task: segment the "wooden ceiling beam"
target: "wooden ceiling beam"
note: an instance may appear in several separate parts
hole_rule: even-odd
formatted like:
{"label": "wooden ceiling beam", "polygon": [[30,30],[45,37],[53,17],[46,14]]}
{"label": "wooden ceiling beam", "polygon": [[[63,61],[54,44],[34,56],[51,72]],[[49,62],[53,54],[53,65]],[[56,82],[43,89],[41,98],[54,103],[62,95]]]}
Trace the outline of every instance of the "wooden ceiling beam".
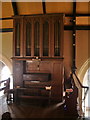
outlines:
{"label": "wooden ceiling beam", "polygon": [[[18,15],[17,3],[16,2],[13,2],[13,0],[12,0],[12,7],[13,7],[14,15],[16,16],[16,15]],[[14,1],[15,1],[15,0]]]}
{"label": "wooden ceiling beam", "polygon": [[[85,25],[87,26],[77,25],[76,28],[76,30],[90,30],[90,24],[89,26]],[[2,28],[1,30],[0,28],[0,32],[13,32],[13,28]],[[73,26],[67,25],[69,26],[64,26],[64,30],[73,31]]]}
{"label": "wooden ceiling beam", "polygon": [[[90,14],[77,14],[76,12],[76,17],[90,17]],[[65,14],[65,17],[73,17],[73,14]]]}
{"label": "wooden ceiling beam", "polygon": [[90,14],[76,14],[76,17],[90,17]]}
{"label": "wooden ceiling beam", "polygon": [[90,30],[90,25],[81,26],[83,25],[81,25],[79,26],[80,25],[76,26],[76,30]]}
{"label": "wooden ceiling beam", "polygon": [[[90,25],[83,25],[85,26],[81,25],[76,25],[76,30],[90,30]],[[65,25],[64,28],[64,30],[72,30],[73,32],[73,26],[69,25]]]}
{"label": "wooden ceiling beam", "polygon": [[43,14],[46,14],[46,7],[45,0],[42,0],[43,12]]}
{"label": "wooden ceiling beam", "polygon": [[73,49],[73,56],[72,60],[73,58],[72,68],[72,72],[75,73],[76,69],[76,0],[73,0],[73,21],[72,19],[73,26],[73,30],[72,37],[73,41],[72,39],[73,43],[72,42]]}
{"label": "wooden ceiling beam", "polygon": [[13,28],[2,28],[4,29],[0,29],[0,32],[13,32]]}
{"label": "wooden ceiling beam", "polygon": [[0,20],[6,20],[13,19],[13,17],[8,17],[4,18],[0,18]]}

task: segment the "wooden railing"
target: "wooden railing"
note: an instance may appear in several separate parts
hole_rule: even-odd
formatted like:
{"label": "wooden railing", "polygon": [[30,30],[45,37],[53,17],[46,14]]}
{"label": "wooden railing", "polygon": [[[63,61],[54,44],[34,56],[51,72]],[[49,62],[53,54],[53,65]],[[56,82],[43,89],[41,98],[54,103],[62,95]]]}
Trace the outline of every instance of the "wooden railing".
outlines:
{"label": "wooden railing", "polygon": [[87,93],[89,89],[89,87],[87,86],[83,86],[80,81],[75,72],[74,74],[77,80],[81,87],[82,88],[86,89],[86,91],[85,91],[83,100],[85,100]]}
{"label": "wooden railing", "polygon": [[[88,92],[89,88],[88,86],[83,86],[76,74],[74,71],[73,75],[74,81],[75,82],[78,89],[78,94],[79,92],[78,99],[78,106],[79,110],[78,108],[79,114],[80,116],[84,116],[85,114],[85,108],[83,111],[82,106],[83,101],[84,103],[84,108],[85,106],[85,99]],[[82,91],[84,88],[84,97],[82,99]]]}
{"label": "wooden railing", "polygon": [[[4,90],[4,93],[6,93],[9,88],[10,90],[10,78],[8,78],[8,79],[0,81],[0,91]],[[3,86],[2,87],[2,85],[3,85]]]}

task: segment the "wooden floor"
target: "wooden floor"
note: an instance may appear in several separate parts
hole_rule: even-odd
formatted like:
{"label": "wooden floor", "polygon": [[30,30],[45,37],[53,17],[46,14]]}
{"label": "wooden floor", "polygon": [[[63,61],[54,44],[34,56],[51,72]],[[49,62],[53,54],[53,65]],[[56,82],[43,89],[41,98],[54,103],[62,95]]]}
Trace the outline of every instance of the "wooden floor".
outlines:
{"label": "wooden floor", "polygon": [[6,97],[4,96],[0,98],[0,116],[5,112],[10,112],[13,119],[14,118],[56,118],[61,117],[60,114],[61,110],[55,105],[51,106],[53,105],[47,105],[45,106],[41,104],[42,105],[38,104],[31,104],[33,103],[29,104],[26,104],[22,103],[18,105],[17,105],[13,103],[8,105],[6,101]]}
{"label": "wooden floor", "polygon": [[[0,97],[0,118],[1,120],[1,115],[6,112],[10,112],[13,119],[14,118],[59,118],[59,120],[67,120],[67,117],[64,113],[63,111],[63,107],[59,105],[61,104],[60,103],[52,105],[35,104],[30,103],[28,104],[20,103],[22,104],[17,105],[13,103],[8,105],[6,101],[6,97],[4,96],[2,97]],[[69,117],[73,120],[72,118],[71,117],[71,116],[68,116]],[[76,118],[74,119],[76,120]]]}

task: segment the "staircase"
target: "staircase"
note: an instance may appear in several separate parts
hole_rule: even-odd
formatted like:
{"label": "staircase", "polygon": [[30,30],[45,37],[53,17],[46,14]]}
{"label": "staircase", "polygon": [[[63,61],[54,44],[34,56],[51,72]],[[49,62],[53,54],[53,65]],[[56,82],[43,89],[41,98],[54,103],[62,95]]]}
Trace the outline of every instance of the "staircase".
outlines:
{"label": "staircase", "polygon": [[[76,117],[82,118],[86,117],[83,115],[85,115],[85,111],[82,110],[82,102],[84,102],[88,91],[90,89],[86,86],[83,86],[80,81],[75,72],[74,73],[73,72],[67,80],[66,78],[65,87],[65,94],[66,92],[65,97],[65,103],[64,107],[65,111],[64,111],[66,116],[69,117],[75,117],[78,118]],[[84,97],[82,100],[82,89],[84,89]]]}

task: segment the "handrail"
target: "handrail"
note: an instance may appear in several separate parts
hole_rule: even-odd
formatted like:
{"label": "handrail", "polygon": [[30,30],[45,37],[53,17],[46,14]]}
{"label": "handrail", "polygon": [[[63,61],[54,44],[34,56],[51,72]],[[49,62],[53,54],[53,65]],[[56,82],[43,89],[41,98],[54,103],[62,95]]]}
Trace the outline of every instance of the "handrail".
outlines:
{"label": "handrail", "polygon": [[0,81],[0,84],[7,81],[9,79]]}
{"label": "handrail", "polygon": [[74,74],[78,82],[81,87],[82,88],[86,89],[85,88],[87,89],[85,93],[84,92],[84,96],[83,100],[85,100],[85,98],[89,89],[89,87],[87,86],[83,86],[80,81],[75,72],[72,74]]}
{"label": "handrail", "polygon": [[2,88],[0,88],[0,92],[1,91],[6,89],[6,86]]}
{"label": "handrail", "polygon": [[[73,74],[75,77],[77,81],[81,88],[79,89],[78,87],[79,93],[80,96],[78,96],[79,98],[79,105],[78,103],[79,107],[79,111],[78,111],[80,116],[83,116],[84,118],[86,110],[85,109],[85,100],[87,93],[89,89],[89,87],[87,86],[83,86],[76,74],[74,71]],[[82,88],[84,89],[84,95],[82,99],[82,92],[79,91],[83,89]],[[84,109],[82,109],[82,104],[84,101],[84,107],[83,105]],[[86,90],[85,91],[85,89],[86,89]]]}
{"label": "handrail", "polygon": [[4,92],[10,88],[10,78],[8,78],[8,79],[0,81],[0,85],[3,83],[5,83],[5,87],[4,85],[1,89],[0,87],[0,91],[4,90]]}
{"label": "handrail", "polygon": [[82,88],[90,88],[86,86],[84,86],[82,85],[79,79],[76,74],[75,72],[74,74],[76,77],[79,83]]}

